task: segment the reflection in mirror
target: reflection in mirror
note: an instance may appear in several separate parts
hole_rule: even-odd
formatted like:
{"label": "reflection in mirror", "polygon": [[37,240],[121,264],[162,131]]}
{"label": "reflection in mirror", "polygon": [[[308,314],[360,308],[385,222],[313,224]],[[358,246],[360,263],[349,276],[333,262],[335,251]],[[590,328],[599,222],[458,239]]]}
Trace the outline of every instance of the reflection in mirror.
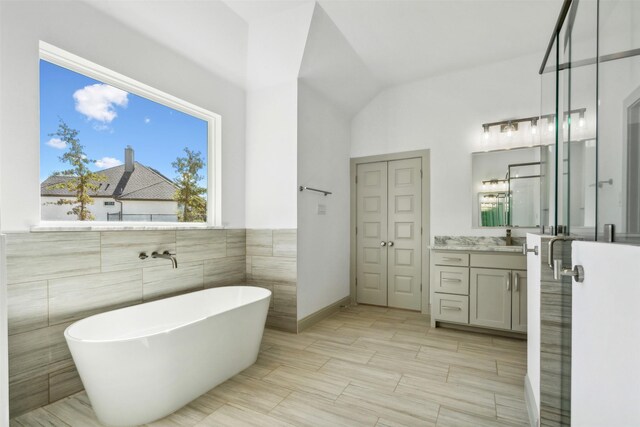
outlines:
{"label": "reflection in mirror", "polygon": [[530,147],[517,149],[472,153],[473,203],[472,207],[473,215],[473,227],[525,227],[529,228],[538,227],[540,223],[540,147]]}
{"label": "reflection in mirror", "polygon": [[540,161],[516,164],[510,164],[508,170],[510,223],[508,225],[515,227],[526,227],[539,226],[539,203],[535,203],[536,200],[540,200]]}

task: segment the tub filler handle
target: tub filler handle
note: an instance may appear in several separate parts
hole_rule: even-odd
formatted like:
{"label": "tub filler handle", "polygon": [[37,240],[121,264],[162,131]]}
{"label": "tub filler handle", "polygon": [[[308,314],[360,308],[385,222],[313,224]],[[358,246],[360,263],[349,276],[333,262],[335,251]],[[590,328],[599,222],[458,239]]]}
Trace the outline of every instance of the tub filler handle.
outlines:
{"label": "tub filler handle", "polygon": [[174,269],[178,268],[177,258],[176,260],[175,254],[171,254],[168,250],[166,250],[162,253],[160,253],[156,251],[153,252],[151,256],[155,259],[156,258],[168,259],[172,262],[172,266]]}

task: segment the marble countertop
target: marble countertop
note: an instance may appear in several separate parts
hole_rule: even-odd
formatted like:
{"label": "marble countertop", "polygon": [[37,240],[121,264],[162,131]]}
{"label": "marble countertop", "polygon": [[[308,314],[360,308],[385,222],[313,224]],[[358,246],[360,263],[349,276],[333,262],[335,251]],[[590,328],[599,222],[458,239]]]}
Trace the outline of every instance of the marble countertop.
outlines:
{"label": "marble countertop", "polygon": [[507,247],[505,237],[497,236],[434,236],[434,244],[428,248],[438,250],[465,251],[499,252],[520,253],[522,249],[522,244],[526,240],[521,237],[513,237],[513,244]]}
{"label": "marble countertop", "polygon": [[523,247],[519,246],[493,245],[433,245],[428,248],[435,250],[456,251],[471,251],[494,252],[521,253]]}

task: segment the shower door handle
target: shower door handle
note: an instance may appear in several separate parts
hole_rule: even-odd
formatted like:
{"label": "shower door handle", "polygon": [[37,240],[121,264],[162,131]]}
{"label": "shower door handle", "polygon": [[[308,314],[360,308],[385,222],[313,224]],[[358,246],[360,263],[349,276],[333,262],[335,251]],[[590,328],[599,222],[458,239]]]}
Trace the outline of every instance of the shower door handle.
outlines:
{"label": "shower door handle", "polygon": [[554,262],[554,279],[559,280],[563,277],[573,277],[576,282],[580,283],[584,282],[584,269],[582,265],[577,265],[573,268],[567,268],[563,267],[563,261],[560,259],[556,259]]}

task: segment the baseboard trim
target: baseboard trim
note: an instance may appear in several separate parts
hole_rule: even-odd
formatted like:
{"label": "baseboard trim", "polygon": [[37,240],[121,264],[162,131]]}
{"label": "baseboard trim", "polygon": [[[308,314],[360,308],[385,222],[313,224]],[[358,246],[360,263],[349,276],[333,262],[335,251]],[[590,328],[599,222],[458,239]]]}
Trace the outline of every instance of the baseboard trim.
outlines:
{"label": "baseboard trim", "polygon": [[531,427],[539,427],[539,410],[536,405],[533,389],[529,379],[528,375],[525,375],[525,384],[524,389],[525,387],[525,403],[529,419],[529,423]]}
{"label": "baseboard trim", "polygon": [[333,314],[339,310],[341,306],[346,306],[350,305],[351,301],[351,296],[347,296],[309,315],[302,319],[298,320],[298,333],[299,333]]}

